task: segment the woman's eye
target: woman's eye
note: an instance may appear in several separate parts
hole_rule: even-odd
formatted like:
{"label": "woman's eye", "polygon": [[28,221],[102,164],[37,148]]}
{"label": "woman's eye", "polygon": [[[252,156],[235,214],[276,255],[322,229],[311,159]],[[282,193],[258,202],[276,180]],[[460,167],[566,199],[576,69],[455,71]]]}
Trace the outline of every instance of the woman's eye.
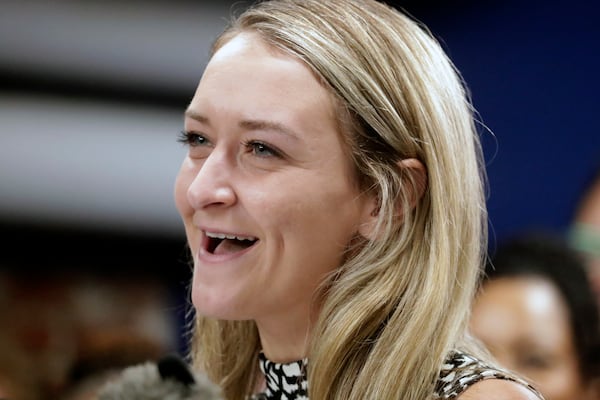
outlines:
{"label": "woman's eye", "polygon": [[209,142],[205,137],[200,134],[191,132],[181,131],[177,141],[179,142],[192,147],[205,145]]}
{"label": "woman's eye", "polygon": [[261,142],[255,141],[248,141],[243,144],[256,156],[265,158],[268,157],[281,157],[280,153],[276,150],[269,146]]}
{"label": "woman's eye", "polygon": [[552,365],[552,361],[547,357],[543,355],[535,354],[524,354],[519,357],[519,365],[524,368],[531,369],[535,369],[539,370],[548,368]]}

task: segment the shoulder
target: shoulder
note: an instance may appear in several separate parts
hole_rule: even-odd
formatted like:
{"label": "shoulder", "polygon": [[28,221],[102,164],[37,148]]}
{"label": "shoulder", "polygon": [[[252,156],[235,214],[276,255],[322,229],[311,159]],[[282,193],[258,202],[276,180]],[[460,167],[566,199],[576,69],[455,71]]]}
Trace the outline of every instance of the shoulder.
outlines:
{"label": "shoulder", "polygon": [[489,400],[539,400],[543,397],[529,384],[509,371],[485,362],[469,354],[459,351],[453,351],[448,356],[442,367],[437,381],[434,399],[449,399],[472,400],[482,399]]}
{"label": "shoulder", "polygon": [[465,390],[462,394],[457,397],[457,400],[540,400],[541,398],[528,388],[528,387],[513,381],[502,379],[488,379],[477,382]]}

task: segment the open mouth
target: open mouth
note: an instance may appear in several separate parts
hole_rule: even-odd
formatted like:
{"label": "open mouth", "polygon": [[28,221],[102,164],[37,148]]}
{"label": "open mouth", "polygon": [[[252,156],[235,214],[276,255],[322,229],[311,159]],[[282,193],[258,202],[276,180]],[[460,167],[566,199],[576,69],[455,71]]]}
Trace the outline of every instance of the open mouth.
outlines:
{"label": "open mouth", "polygon": [[229,235],[221,233],[205,232],[207,238],[206,245],[205,244],[207,253],[218,255],[235,253],[247,249],[257,243],[258,239],[254,237],[246,236]]}

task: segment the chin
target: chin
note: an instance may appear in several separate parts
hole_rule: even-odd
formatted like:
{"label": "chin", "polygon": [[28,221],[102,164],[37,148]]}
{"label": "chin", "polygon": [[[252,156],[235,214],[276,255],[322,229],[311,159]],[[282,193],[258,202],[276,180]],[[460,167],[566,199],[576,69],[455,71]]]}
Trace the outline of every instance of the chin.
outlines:
{"label": "chin", "polygon": [[233,302],[224,302],[221,294],[220,299],[218,293],[216,293],[216,297],[209,297],[204,294],[201,296],[192,294],[192,301],[196,314],[204,317],[222,320],[244,320],[251,319],[243,315],[239,302],[231,303]]}

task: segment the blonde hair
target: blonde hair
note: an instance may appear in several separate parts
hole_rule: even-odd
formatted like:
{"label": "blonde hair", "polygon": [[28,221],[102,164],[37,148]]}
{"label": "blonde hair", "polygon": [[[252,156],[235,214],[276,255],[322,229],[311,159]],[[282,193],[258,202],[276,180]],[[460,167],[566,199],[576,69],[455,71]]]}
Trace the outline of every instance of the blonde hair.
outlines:
{"label": "blonde hair", "polygon": [[[421,400],[431,398],[440,368],[449,351],[468,342],[464,339],[470,306],[483,261],[487,238],[482,159],[473,111],[466,86],[439,44],[427,29],[405,14],[374,0],[278,0],[261,2],[243,12],[215,43],[214,52],[239,32],[255,32],[267,43],[303,60],[329,89],[338,103],[340,130],[345,136],[362,188],[376,192],[379,204],[376,240],[364,240],[351,249],[345,263],[324,282],[320,297],[324,299],[319,319],[312,329],[308,357],[309,397],[315,399],[390,399]],[[252,321],[218,321],[198,317],[195,329],[194,351],[196,360],[223,388],[227,399],[243,399],[253,392],[257,381],[260,344],[256,327]],[[408,169],[399,169],[397,161],[415,157],[427,167],[427,185],[423,195],[412,209],[418,183]],[[403,204],[402,219],[397,218],[398,204]]]}

